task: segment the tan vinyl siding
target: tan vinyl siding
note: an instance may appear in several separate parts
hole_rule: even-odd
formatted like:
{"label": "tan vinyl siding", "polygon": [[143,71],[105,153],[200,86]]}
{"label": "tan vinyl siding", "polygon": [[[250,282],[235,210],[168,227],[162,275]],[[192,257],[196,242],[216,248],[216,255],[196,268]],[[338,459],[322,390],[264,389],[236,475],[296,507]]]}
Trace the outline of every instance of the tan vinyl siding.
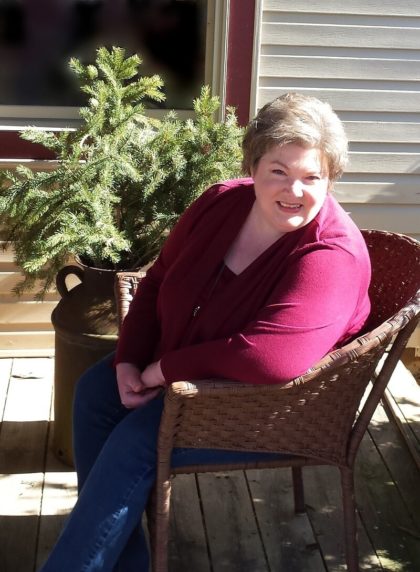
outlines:
{"label": "tan vinyl siding", "polygon": [[0,357],[27,356],[44,356],[53,354],[54,344],[54,335],[51,320],[51,313],[59,298],[58,293],[54,291],[48,294],[43,302],[34,301],[34,292],[26,293],[18,299],[12,290],[22,277],[21,273],[14,263],[12,250],[9,246],[4,250],[4,243],[0,242]]}
{"label": "tan vinyl siding", "polygon": [[264,9],[268,10],[277,10],[282,11],[286,10],[304,13],[311,12],[315,14],[331,14],[335,16],[344,15],[371,15],[376,17],[381,16],[420,16],[420,5],[418,0],[404,0],[404,2],[397,3],[393,0],[350,0],[346,2],[339,0],[312,0],[309,2],[306,0],[293,0],[293,2],[282,0],[264,0]]}
{"label": "tan vinyl siding", "polygon": [[378,228],[404,233],[420,239],[420,3],[416,0],[399,3],[389,0],[324,0],[312,1],[260,0],[258,7],[254,69],[254,98],[250,112],[252,116],[265,103],[286,91],[297,91],[329,101],[344,122],[350,141],[350,162],[346,174],[336,186],[336,196],[360,227]]}
{"label": "tan vinyl siding", "polygon": [[[56,290],[48,293],[43,302],[35,301],[35,295],[39,288],[37,288],[18,297],[13,293],[13,289],[23,277],[21,271],[14,262],[13,247],[4,243],[5,233],[0,227],[0,357],[14,357],[23,356],[27,357],[48,356],[54,353],[54,333],[51,321],[51,313],[60,298]],[[0,169],[13,169],[19,164],[24,164],[34,170],[49,170],[55,167],[56,161],[10,160],[0,159]]]}

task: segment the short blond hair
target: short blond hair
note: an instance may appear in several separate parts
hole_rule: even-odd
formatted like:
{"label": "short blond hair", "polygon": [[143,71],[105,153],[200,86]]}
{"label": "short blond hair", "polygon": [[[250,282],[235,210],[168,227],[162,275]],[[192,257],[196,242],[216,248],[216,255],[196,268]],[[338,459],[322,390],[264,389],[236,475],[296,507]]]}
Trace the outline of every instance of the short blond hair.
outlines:
{"label": "short blond hair", "polygon": [[297,93],[286,93],[262,107],[255,118],[248,124],[243,141],[243,171],[249,174],[257,165],[262,156],[274,146],[293,143],[306,147],[319,149],[323,158],[327,163],[329,180],[333,182],[340,178],[345,168],[348,158],[348,142],[342,122],[329,104],[316,98]]}

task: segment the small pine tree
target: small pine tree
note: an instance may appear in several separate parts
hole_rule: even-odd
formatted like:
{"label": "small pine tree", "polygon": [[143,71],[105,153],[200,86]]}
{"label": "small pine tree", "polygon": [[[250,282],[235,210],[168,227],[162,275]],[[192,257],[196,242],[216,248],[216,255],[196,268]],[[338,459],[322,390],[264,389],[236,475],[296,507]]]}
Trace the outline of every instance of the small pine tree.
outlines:
{"label": "small pine tree", "polygon": [[0,188],[0,220],[6,227],[6,239],[14,245],[16,262],[24,270],[24,280],[15,288],[18,294],[33,287],[37,279],[42,281],[41,299],[54,281],[56,273],[71,257],[77,255],[86,263],[99,268],[134,269],[149,263],[157,254],[168,232],[188,205],[212,183],[240,174],[241,144],[242,133],[233,110],[229,109],[223,123],[213,119],[220,103],[216,97],[211,97],[209,87],[203,87],[200,97],[194,101],[195,119],[182,121],[172,111],[162,120],[152,119],[145,114],[144,101],[163,101],[162,81],[158,76],[142,77],[137,74],[141,59],[136,55],[126,58],[124,50],[99,48],[95,65],[83,66],[77,58],[70,61],[70,67],[77,76],[82,90],[88,97],[88,105],[80,110],[82,124],[77,130],[58,133],[30,129],[21,133],[22,138],[42,145],[57,155],[58,167],[49,172],[34,172],[23,166],[5,173]]}

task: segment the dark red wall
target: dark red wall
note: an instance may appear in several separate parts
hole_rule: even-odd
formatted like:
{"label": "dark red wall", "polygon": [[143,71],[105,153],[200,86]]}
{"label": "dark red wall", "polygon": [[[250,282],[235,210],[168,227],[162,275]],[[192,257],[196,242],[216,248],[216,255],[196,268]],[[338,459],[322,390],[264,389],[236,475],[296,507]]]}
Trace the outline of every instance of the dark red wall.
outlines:
{"label": "dark red wall", "polygon": [[54,154],[46,149],[41,145],[31,143],[20,138],[19,132],[11,131],[0,131],[0,159],[54,159]]}
{"label": "dark red wall", "polygon": [[231,7],[230,12],[228,42],[227,74],[226,81],[226,99],[227,105],[231,105],[236,107],[239,122],[244,126],[249,120],[250,98],[251,89],[253,44],[254,38],[255,0],[231,0],[230,5]]}

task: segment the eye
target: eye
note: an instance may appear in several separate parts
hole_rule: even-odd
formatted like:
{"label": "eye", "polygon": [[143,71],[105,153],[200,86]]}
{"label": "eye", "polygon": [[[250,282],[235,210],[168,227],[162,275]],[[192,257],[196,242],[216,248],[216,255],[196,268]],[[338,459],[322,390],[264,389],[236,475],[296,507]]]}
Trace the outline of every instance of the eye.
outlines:
{"label": "eye", "polygon": [[312,181],[316,181],[320,180],[320,176],[316,175],[308,175],[306,178],[307,180]]}
{"label": "eye", "polygon": [[285,173],[282,169],[273,169],[272,172],[273,174],[282,176],[286,174]]}

